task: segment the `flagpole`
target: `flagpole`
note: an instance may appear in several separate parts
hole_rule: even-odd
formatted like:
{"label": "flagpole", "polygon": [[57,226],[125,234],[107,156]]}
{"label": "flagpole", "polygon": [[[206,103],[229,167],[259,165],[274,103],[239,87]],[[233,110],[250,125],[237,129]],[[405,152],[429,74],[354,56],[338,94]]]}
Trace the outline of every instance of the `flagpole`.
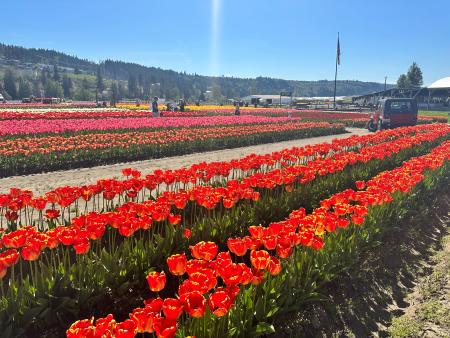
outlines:
{"label": "flagpole", "polygon": [[[336,93],[337,79],[338,61],[338,55],[339,51],[337,50],[336,54],[335,67],[335,72],[334,89],[334,103],[333,105],[335,111],[336,109]],[[339,31],[338,33],[338,46],[339,44]]]}

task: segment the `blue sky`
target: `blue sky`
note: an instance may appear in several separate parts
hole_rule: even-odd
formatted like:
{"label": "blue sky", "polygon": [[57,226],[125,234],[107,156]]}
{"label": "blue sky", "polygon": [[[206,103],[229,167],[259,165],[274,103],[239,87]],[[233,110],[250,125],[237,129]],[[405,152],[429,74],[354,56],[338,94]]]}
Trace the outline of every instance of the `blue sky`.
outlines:
{"label": "blue sky", "polygon": [[425,85],[450,74],[450,0],[444,0],[259,0],[76,0],[42,0],[37,3],[30,0],[6,0],[1,5],[0,42],[25,46],[54,49],[96,61],[109,58],[193,73],[211,75],[230,75],[244,77],[267,76],[300,80],[333,79],[337,31],[341,36],[341,62],[338,78],[342,79],[383,82],[386,75],[391,84],[415,61],[422,67]]}

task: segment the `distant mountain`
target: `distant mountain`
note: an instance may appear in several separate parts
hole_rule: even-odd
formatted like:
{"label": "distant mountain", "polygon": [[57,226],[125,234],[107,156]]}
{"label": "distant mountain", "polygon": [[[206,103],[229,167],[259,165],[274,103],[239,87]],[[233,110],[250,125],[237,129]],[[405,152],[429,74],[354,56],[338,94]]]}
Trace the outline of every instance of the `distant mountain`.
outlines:
{"label": "distant mountain", "polygon": [[[33,95],[60,96],[78,99],[93,99],[96,94],[106,99],[114,96],[119,99],[124,98],[147,98],[153,96],[163,96],[169,99],[185,98],[190,100],[205,99],[205,92],[209,91],[213,99],[218,101],[233,98],[241,97],[251,94],[276,94],[282,91],[291,91],[296,96],[333,96],[334,82],[325,80],[315,81],[295,81],[264,77],[250,78],[222,77],[213,77],[161,69],[156,67],[149,67],[126,62],[107,60],[98,64],[94,62],[52,50],[29,48],[0,44],[0,80],[1,91],[13,98],[20,98],[20,94],[27,94],[30,90]],[[338,80],[337,85],[337,96],[359,95],[384,90],[384,84],[380,83],[344,80]]]}

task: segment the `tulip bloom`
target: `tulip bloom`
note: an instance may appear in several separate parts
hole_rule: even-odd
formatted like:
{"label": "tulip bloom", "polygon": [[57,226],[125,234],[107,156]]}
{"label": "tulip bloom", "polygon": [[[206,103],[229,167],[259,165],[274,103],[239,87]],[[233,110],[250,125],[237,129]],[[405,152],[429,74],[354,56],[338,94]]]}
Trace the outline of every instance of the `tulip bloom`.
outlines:
{"label": "tulip bloom", "polygon": [[166,276],[163,270],[161,273],[153,271],[148,274],[146,278],[150,289],[154,292],[158,292],[165,288],[166,281]]}
{"label": "tulip bloom", "polygon": [[47,209],[45,212],[45,214],[46,218],[50,219],[54,219],[60,216],[60,212],[59,210],[51,209]]}
{"label": "tulip bloom", "polygon": [[229,238],[227,241],[227,245],[230,251],[231,252],[238,256],[243,256],[245,255],[247,251],[247,247],[245,243],[242,239],[238,238],[234,239],[233,238]]}
{"label": "tulip bloom", "polygon": [[218,249],[218,245],[213,242],[206,242],[202,241],[193,246],[189,247],[191,251],[192,256],[197,259],[202,259],[207,261],[211,261],[217,255]]}
{"label": "tulip bloom", "polygon": [[209,299],[208,300],[208,305],[212,313],[218,317],[222,317],[222,316],[226,315],[232,304],[232,301],[229,295],[224,289],[220,288],[217,291],[210,295]]}
{"label": "tulip bloom", "polygon": [[267,267],[267,271],[271,274],[269,275],[275,276],[279,274],[282,270],[282,267],[280,261],[275,257],[270,257],[270,259],[269,263]]}
{"label": "tulip bloom", "polygon": [[93,318],[91,319],[79,320],[73,323],[70,327],[66,332],[66,334],[67,338],[93,337],[95,337],[95,326],[93,326]]}
{"label": "tulip bloom", "polygon": [[202,294],[197,291],[193,291],[182,295],[180,298],[184,305],[185,310],[189,315],[190,316],[194,318],[199,318],[203,317],[206,310],[206,301]]}
{"label": "tulip bloom", "polygon": [[185,237],[187,239],[191,238],[192,234],[192,231],[190,229],[186,228],[183,231],[183,237]]}
{"label": "tulip bloom", "polygon": [[134,338],[137,332],[137,327],[136,323],[132,320],[128,319],[123,322],[119,323],[117,323],[115,333],[115,337],[118,338]]}
{"label": "tulip bloom", "polygon": [[114,319],[112,314],[108,314],[107,317],[97,319],[95,323],[95,332],[97,336],[104,337],[112,337],[115,331],[117,322]]}
{"label": "tulip bloom", "polygon": [[365,182],[363,181],[355,181],[355,185],[358,190],[361,190],[365,188]]}
{"label": "tulip bloom", "polygon": [[258,250],[260,251],[253,250],[250,254],[250,260],[253,267],[260,270],[264,270],[268,266],[270,259],[270,255],[267,251],[263,250]]}
{"label": "tulip bloom", "polygon": [[185,254],[184,253],[182,254],[177,254],[173,255],[168,258],[167,259],[167,264],[170,272],[174,275],[179,276],[183,275],[186,271],[187,259]]}
{"label": "tulip bloom", "polygon": [[183,312],[183,304],[180,300],[173,298],[167,298],[166,300],[165,298],[162,308],[162,310],[165,316],[170,319],[178,319],[178,318]]}

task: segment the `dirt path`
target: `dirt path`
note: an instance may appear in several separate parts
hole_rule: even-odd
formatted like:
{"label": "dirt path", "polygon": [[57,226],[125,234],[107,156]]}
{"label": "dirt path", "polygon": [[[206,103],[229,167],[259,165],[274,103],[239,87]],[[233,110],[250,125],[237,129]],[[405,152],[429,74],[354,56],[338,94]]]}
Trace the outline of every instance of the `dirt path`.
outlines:
{"label": "dirt path", "polygon": [[[403,309],[404,314],[393,319],[392,324],[388,330],[391,337],[395,338],[418,337],[450,337],[450,230],[447,226],[446,235],[441,241],[441,246],[431,258],[428,268],[431,272],[422,277],[407,298],[409,306]],[[450,212],[447,216],[442,218],[442,222],[449,224]]]}
{"label": "dirt path", "polygon": [[354,128],[346,128],[350,133],[345,134],[324,136],[305,139],[294,140],[276,143],[264,144],[253,146],[192,154],[181,156],[149,160],[86,168],[22,176],[16,176],[0,179],[0,193],[6,193],[10,187],[17,187],[23,189],[29,189],[35,194],[42,194],[54,188],[68,185],[73,186],[96,183],[98,179],[117,177],[121,177],[121,170],[130,167],[140,170],[145,174],[156,169],[173,169],[188,166],[192,164],[204,161],[208,162],[223,161],[240,158],[252,153],[265,154],[296,146],[304,146],[310,144],[316,144],[324,142],[328,142],[333,139],[344,138],[354,135],[365,135],[369,133],[366,129]]}

